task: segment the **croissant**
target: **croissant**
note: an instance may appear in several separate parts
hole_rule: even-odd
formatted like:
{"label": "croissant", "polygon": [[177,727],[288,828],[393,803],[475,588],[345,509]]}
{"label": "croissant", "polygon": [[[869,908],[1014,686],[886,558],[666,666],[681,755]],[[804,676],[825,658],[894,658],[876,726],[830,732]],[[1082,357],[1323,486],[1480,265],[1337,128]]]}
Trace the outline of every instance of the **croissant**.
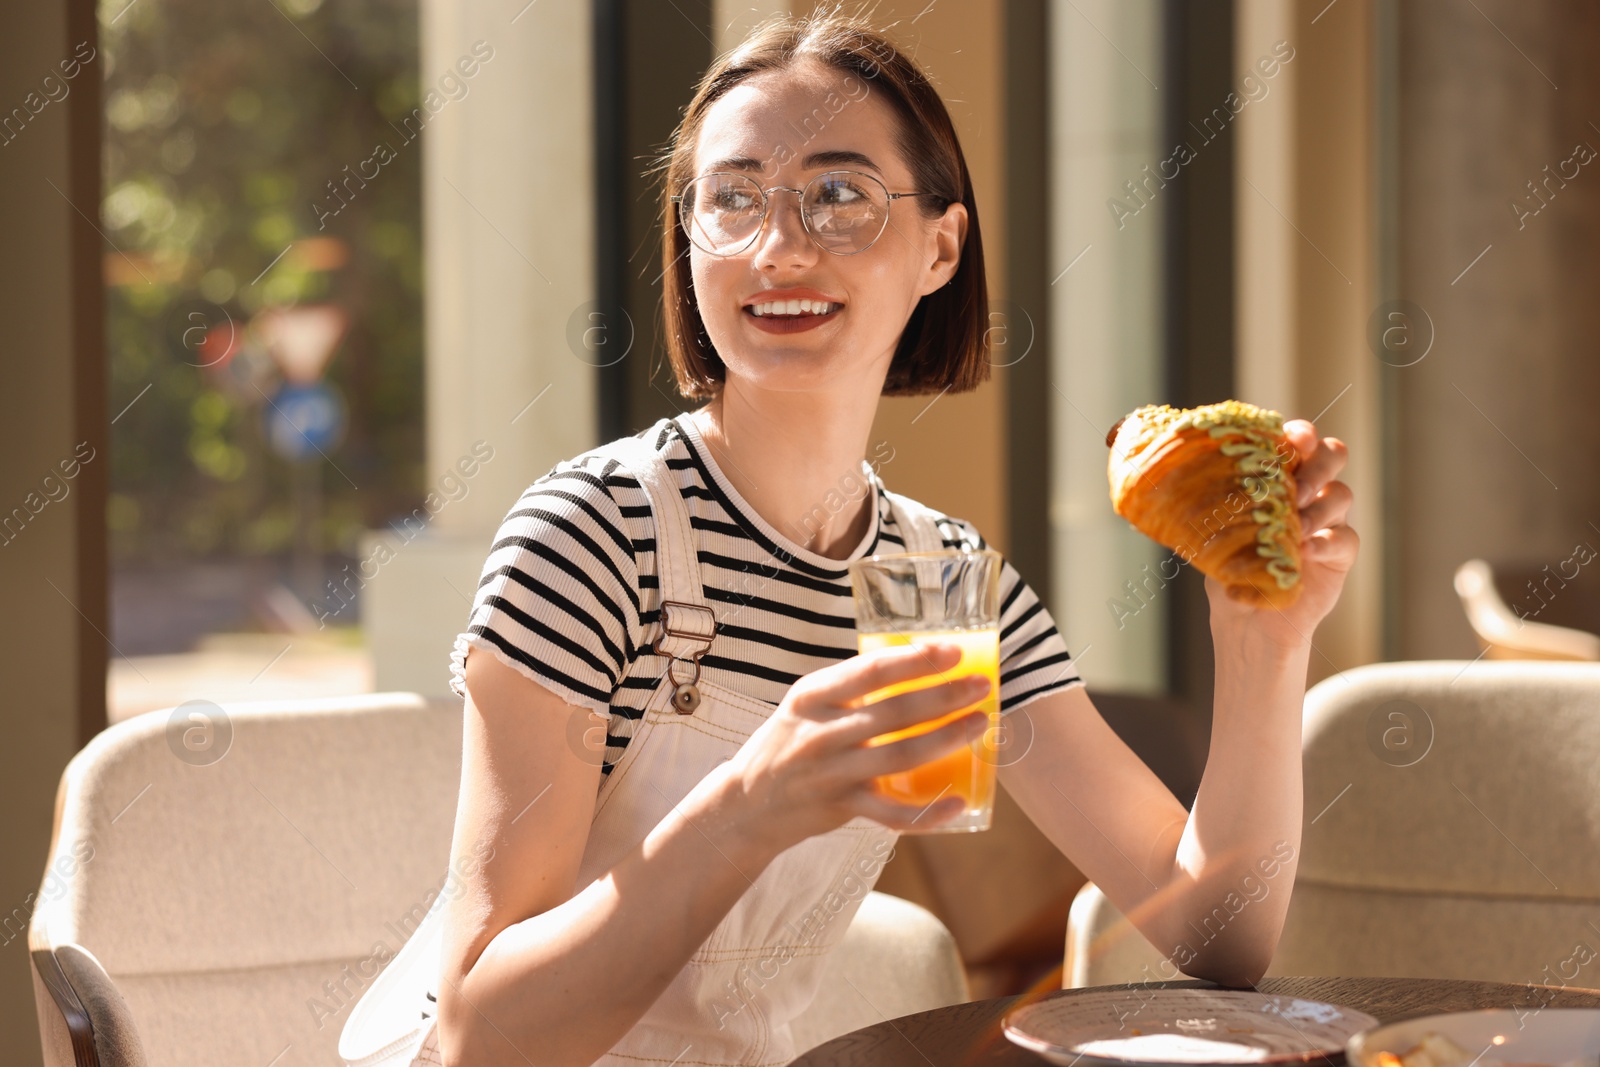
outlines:
{"label": "croissant", "polygon": [[1127,414],[1108,433],[1110,494],[1114,510],[1141,532],[1177,553],[1180,559],[1224,584],[1228,597],[1244,603],[1282,608],[1294,603],[1301,591],[1300,525],[1295,474],[1300,455],[1284,436],[1281,413],[1230,399],[1216,404],[1181,410],[1164,405],[1147,405]]}

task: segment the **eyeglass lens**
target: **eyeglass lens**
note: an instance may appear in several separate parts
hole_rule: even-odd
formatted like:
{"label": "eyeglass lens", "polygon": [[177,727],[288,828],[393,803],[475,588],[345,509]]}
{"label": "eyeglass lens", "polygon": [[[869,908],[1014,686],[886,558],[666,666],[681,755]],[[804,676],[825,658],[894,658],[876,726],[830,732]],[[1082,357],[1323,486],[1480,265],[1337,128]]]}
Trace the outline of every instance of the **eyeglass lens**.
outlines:
{"label": "eyeglass lens", "polygon": [[[817,176],[805,187],[801,207],[807,230],[820,248],[838,254],[853,254],[870,246],[882,232],[888,215],[889,202],[886,190],[871,177],[845,172],[828,172]],[[769,205],[757,181],[737,174],[720,173],[699,177],[686,184],[679,203],[683,226],[696,246],[711,254],[728,255],[742,250],[758,233]]]}

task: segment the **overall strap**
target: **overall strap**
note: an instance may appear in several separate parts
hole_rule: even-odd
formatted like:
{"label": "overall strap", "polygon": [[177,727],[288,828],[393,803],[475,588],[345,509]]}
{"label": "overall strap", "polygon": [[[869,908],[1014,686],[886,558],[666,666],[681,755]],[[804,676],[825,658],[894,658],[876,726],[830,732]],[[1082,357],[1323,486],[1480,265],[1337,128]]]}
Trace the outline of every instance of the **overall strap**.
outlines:
{"label": "overall strap", "polygon": [[661,454],[645,440],[630,436],[614,441],[608,449],[638,479],[649,500],[654,524],[661,599],[661,632],[654,644],[655,652],[676,659],[697,661],[709,648],[716,631],[715,615],[705,600],[699,574],[697,551],[689,514],[675,479]]}
{"label": "overall strap", "polygon": [[906,551],[911,552],[940,550],[944,548],[943,536],[938,527],[935,512],[909,497],[883,489],[879,489],[889,500],[893,508],[898,529],[905,542]]}

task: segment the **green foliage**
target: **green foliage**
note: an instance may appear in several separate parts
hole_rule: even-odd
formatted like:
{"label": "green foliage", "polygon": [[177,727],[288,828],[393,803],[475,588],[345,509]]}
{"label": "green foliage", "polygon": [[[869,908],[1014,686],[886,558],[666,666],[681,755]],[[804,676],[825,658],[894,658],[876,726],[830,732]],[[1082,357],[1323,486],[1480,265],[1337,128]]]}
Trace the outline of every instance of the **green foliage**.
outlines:
{"label": "green foliage", "polygon": [[[113,426],[110,523],[114,554],[120,559],[283,553],[293,541],[292,472],[266,445],[261,410],[279,382],[259,349],[235,355],[224,374],[196,347],[204,326],[232,323],[244,338],[252,315],[271,306],[329,302],[344,308],[352,324],[324,377],[341,392],[350,415],[344,440],[319,463],[323,498],[317,540],[326,552],[354,544],[359,532],[419,506],[422,495],[421,142],[404,143],[389,124],[419,104],[416,0],[277,0],[248,4],[214,4],[193,0],[104,0],[98,68],[105,81],[103,226],[109,241],[107,316],[111,415],[139,397]],[[328,196],[327,184],[387,140],[397,155],[320,229],[311,203]]]}

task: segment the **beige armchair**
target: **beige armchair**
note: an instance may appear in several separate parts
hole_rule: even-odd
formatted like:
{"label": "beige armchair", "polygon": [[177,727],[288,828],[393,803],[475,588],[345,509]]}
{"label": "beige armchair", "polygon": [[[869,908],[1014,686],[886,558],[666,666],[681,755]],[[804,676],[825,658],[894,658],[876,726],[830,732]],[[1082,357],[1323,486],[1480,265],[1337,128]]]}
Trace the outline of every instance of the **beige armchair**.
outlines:
{"label": "beige armchair", "polygon": [[[339,1034],[352,1005],[405,943],[444,883],[460,773],[460,703],[428,703],[413,694],[392,693],[328,700],[229,705],[222,713],[188,704],[176,722],[167,711],[138,716],[105,730],[68,764],[58,792],[51,858],[28,930],[46,1067],[247,1064],[277,1067],[335,1063]],[[966,1000],[960,960],[948,931],[923,910],[875,892],[865,901],[831,963],[830,981],[795,1031],[813,1043],[883,1018]]]}
{"label": "beige armchair", "polygon": [[[1600,961],[1592,962],[1600,933],[1591,923],[1600,899],[1600,792],[1593,783],[1600,760],[1600,664],[1448,661],[1390,663],[1352,669],[1318,684],[1306,695],[1304,725],[1305,821],[1298,874],[1283,933],[1269,975],[1418,976],[1600,986]],[[1159,954],[1091,884],[1075,900],[1067,938],[1064,985],[1072,987],[1142,980],[1170,973]]]}

